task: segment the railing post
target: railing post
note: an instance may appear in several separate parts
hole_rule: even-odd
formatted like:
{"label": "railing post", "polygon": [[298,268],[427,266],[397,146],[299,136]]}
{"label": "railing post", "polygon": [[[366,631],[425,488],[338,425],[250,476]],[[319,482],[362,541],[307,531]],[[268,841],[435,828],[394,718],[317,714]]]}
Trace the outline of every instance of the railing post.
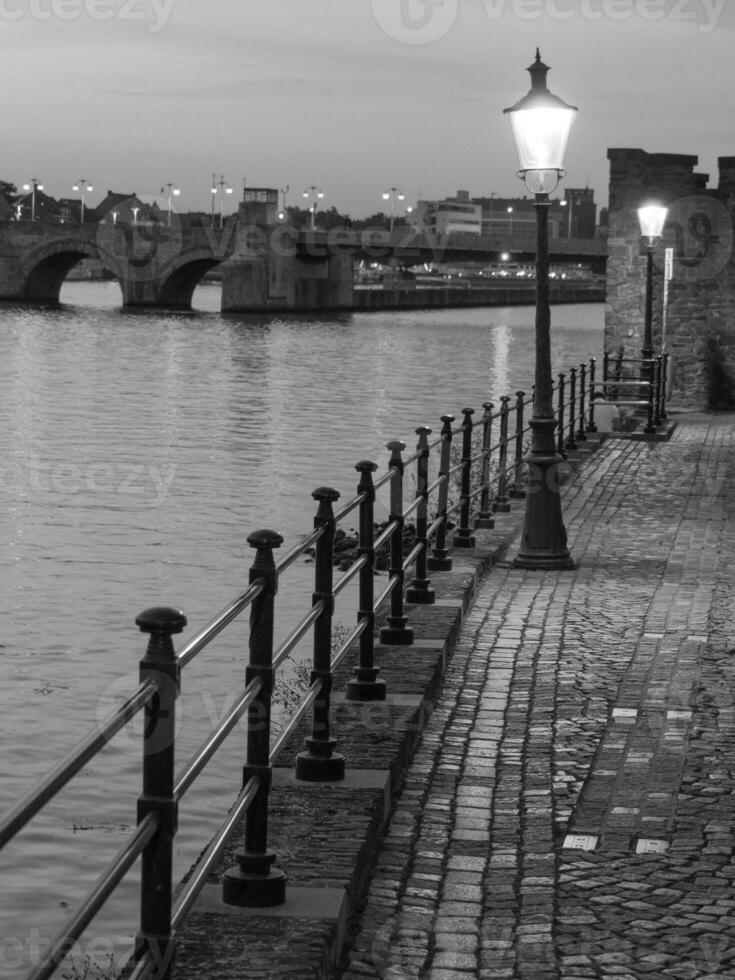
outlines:
{"label": "railing post", "polygon": [[557,452],[566,460],[565,441],[565,425],[564,421],[565,411],[565,374],[561,372],[558,376],[558,393],[557,426]]}
{"label": "railing post", "polygon": [[577,434],[577,438],[583,442],[586,438],[585,422],[586,404],[586,372],[587,368],[585,363],[581,363],[579,370],[580,383],[579,404],[579,425]]}
{"label": "railing post", "polygon": [[330,735],[330,709],[333,678],[331,662],[332,622],[334,605],[333,584],[334,544],[336,525],[332,505],[341,497],[338,490],[328,487],[321,487],[313,491],[312,496],[319,504],[313,525],[325,529],[316,544],[315,565],[315,588],[311,605],[323,604],[323,609],[314,623],[313,634],[313,666],[310,682],[321,681],[321,688],[314,703],[313,712],[312,735],[305,738],[305,750],[297,755],[295,774],[297,779],[305,781],[339,781],[344,779],[345,761],[343,755],[333,752],[338,740]]}
{"label": "railing post", "polygon": [[657,355],[655,359],[655,394],[654,415],[653,424],[657,427],[661,425],[662,421],[661,396],[662,388],[662,359],[661,355]]}
{"label": "railing post", "polygon": [[[644,432],[647,434],[652,434],[656,432],[654,421],[655,387],[655,361],[652,356],[648,361],[648,393],[647,416],[647,423]],[[642,373],[645,368],[642,364]]]}
{"label": "railing post", "polygon": [[494,513],[509,513],[511,509],[507,491],[507,480],[508,430],[508,421],[510,396],[501,396],[500,421],[500,434],[497,494],[493,506]]}
{"label": "railing post", "polygon": [[419,454],[417,461],[417,482],[416,497],[420,499],[416,514],[416,543],[422,546],[416,558],[415,576],[411,585],[406,591],[406,601],[415,604],[433,604],[436,598],[435,592],[430,586],[430,580],[427,576],[428,544],[427,534],[428,524],[428,489],[429,449],[428,438],[432,430],[427,426],[420,426],[415,431],[418,437],[417,450]]}
{"label": "railing post", "polygon": [[669,355],[665,352],[662,356],[662,371],[661,394],[661,417],[662,421],[666,421],[668,417],[666,411],[666,396],[668,381],[668,363]]}
{"label": "railing post", "polygon": [[577,444],[575,440],[575,426],[576,420],[575,416],[576,408],[576,368],[570,368],[569,373],[570,377],[569,386],[569,420],[568,437],[566,443],[566,449],[572,451],[577,450]]}
{"label": "railing post", "polygon": [[462,429],[462,444],[460,506],[460,523],[453,537],[453,546],[459,548],[474,548],[476,542],[470,526],[470,507],[471,499],[470,494],[471,488],[472,436],[473,428],[472,417],[475,409],[465,407],[462,411],[464,418]]}
{"label": "railing post", "polygon": [[245,821],[244,846],[235,852],[236,864],[225,870],[222,881],[222,897],[226,904],[247,907],[265,907],[283,904],[285,900],[286,873],[274,866],[276,854],[268,849],[268,801],[272,775],[270,760],[271,708],[274,669],[273,662],[274,606],[278,587],[278,578],[273,551],[283,543],[282,535],[267,529],[252,533],[246,540],[257,551],[248,577],[251,584],[262,579],[265,583],[264,590],[253,600],[250,619],[249,664],[246,670],[246,685],[256,678],[261,682],[260,690],[248,710],[247,753],[243,774],[243,787],[254,776],[259,782],[257,793],[247,811]]}
{"label": "railing post", "polygon": [[507,494],[512,498],[522,499],[526,497],[526,492],[523,486],[522,476],[523,464],[523,440],[525,391],[516,391],[515,443],[514,470],[513,481]]}
{"label": "railing post", "polygon": [[404,463],[401,454],[406,447],[405,443],[397,439],[386,444],[391,453],[388,466],[396,472],[391,481],[389,522],[398,524],[390,539],[390,578],[397,581],[390,595],[390,613],[387,618],[388,625],[380,630],[381,643],[397,645],[409,645],[413,643],[413,629],[406,626],[408,619],[404,611],[404,587],[405,575],[403,567],[404,524],[403,507],[403,487]]}
{"label": "railing post", "polygon": [[379,670],[374,663],[374,634],[375,626],[374,593],[375,560],[374,539],[374,513],[375,491],[372,475],[378,468],[376,463],[367,460],[357,463],[356,468],[361,475],[357,491],[363,498],[359,514],[359,541],[358,554],[367,556],[367,560],[359,573],[359,597],[358,622],[366,621],[367,625],[359,638],[360,650],[359,666],[354,669],[354,677],[346,683],[346,696],[347,700],[372,701],[385,700],[387,689],[386,681],[378,678]]}
{"label": "railing post", "polygon": [[180,666],[176,658],[171,636],[181,632],[186,624],[186,617],[178,609],[158,607],[143,611],[135,620],[142,633],[150,634],[146,655],[140,662],[140,682],[152,677],[157,683],[157,692],[145,708],[142,794],[138,800],[137,817],[139,824],[151,811],[158,817],[158,829],[141,856],[141,900],[140,929],[136,938],[135,957],[137,961],[149,952],[155,964],[155,976],[163,980],[171,976],[176,942],[171,920],[172,906],[173,841],[177,830],[178,808],[174,793],[175,735],[175,708],[180,689]]}
{"label": "railing post", "polygon": [[448,475],[451,467],[452,424],[455,416],[445,415],[440,418],[443,424],[441,432],[442,440],[439,469],[439,476],[446,477],[439,488],[437,511],[437,516],[443,518],[437,530],[434,547],[427,563],[428,569],[434,571],[452,569],[452,560],[449,556],[449,549],[446,545],[447,533],[448,485],[449,479]]}
{"label": "railing post", "polygon": [[490,503],[490,461],[492,430],[492,413],[493,405],[490,401],[483,403],[484,412],[482,420],[482,445],[481,484],[482,488],[478,515],[475,520],[475,528],[480,529],[493,529],[495,525]]}
{"label": "railing post", "polygon": [[596,362],[595,358],[590,358],[589,365],[589,392],[590,396],[589,403],[589,419],[587,427],[587,431],[595,434],[598,430],[594,419],[595,389],[595,380]]}

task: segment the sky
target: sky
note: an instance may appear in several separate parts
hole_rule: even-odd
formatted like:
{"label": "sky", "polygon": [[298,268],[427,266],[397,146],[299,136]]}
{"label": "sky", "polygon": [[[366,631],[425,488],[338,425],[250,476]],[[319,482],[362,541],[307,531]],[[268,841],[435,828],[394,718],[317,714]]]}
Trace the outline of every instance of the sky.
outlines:
{"label": "sky", "polygon": [[607,204],[608,147],[623,147],[699,156],[699,170],[717,178],[717,157],[735,155],[735,3],[721,0],[0,0],[0,32],[5,95],[2,178],[21,186],[35,177],[53,197],[76,196],[71,185],[83,178],[95,188],[85,197],[92,206],[109,190],[155,196],[170,182],[179,188],[178,210],[210,210],[212,175],[234,187],[225,212],[234,208],[244,185],[288,189],[286,204],[304,206],[303,190],[316,185],[325,194],[320,204],[360,218],[386,207],[381,194],[395,187],[405,194],[405,203],[454,195],[459,188],[478,196],[524,194],[508,121],[501,111],[527,93],[536,46],[549,67],[548,89],[579,109],[568,143],[563,187],[593,187],[598,205]]}

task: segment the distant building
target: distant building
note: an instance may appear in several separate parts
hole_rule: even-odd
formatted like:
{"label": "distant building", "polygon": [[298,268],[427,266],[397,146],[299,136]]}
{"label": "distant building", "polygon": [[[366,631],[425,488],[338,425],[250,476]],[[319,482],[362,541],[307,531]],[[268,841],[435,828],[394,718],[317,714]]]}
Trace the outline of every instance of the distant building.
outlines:
{"label": "distant building", "polygon": [[595,239],[597,232],[597,209],[594,200],[594,191],[589,188],[566,188],[560,204],[564,212],[564,219],[559,237],[585,239]]}
{"label": "distant building", "polygon": [[468,191],[458,189],[456,197],[437,201],[419,200],[410,217],[411,225],[441,237],[453,234],[465,234],[478,235],[482,234],[482,206],[472,201]]}

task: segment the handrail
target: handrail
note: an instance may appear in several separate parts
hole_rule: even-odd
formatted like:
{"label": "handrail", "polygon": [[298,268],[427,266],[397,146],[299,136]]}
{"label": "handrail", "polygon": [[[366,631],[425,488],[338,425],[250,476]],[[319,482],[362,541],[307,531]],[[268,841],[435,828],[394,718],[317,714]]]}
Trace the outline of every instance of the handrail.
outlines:
{"label": "handrail", "polygon": [[[385,700],[387,685],[376,662],[376,643],[411,646],[414,638],[406,605],[434,602],[430,572],[452,568],[452,550],[475,547],[475,529],[494,527],[496,514],[511,510],[511,499],[525,496],[525,449],[531,428],[526,412],[534,397],[518,390],[512,408],[510,395],[482,405],[482,414],[469,407],[461,409],[461,422],[446,414],[436,437],[427,425],[416,428],[417,447],[405,456],[406,443],[393,439],[385,473],[374,480],[377,464],[365,459],[354,467],[361,475],[355,496],[337,508],[340,492],[323,486],[311,494],[318,505],[313,527],[276,561],[283,538],[273,530],[255,531],[246,539],[255,552],[246,587],[175,653],[171,637],[182,631],[187,621],[179,610],[155,607],[142,613],[135,622],[150,636],[137,688],[10,810],[0,822],[0,847],[4,846],[139,712],[145,709],[143,782],[136,831],[103,873],[46,959],[28,979],[44,980],[55,972],[61,943],[86,928],[138,858],[142,857],[141,924],[129,980],[169,979],[177,930],[238,826],[244,824],[244,842],[222,880],[222,900],[233,905],[277,905],[285,899],[285,879],[268,848],[267,821],[272,768],[311,710],[312,728],[296,758],[296,779],[337,781],[344,778],[345,762],[330,731],[331,697],[335,668],[359,645],[359,661],[344,689],[347,700]],[[250,611],[249,655],[242,685],[227,713],[174,774],[175,708],[185,667],[246,610]],[[242,774],[242,789],[226,818],[174,901],[172,882],[172,855],[180,802],[243,717],[248,716],[247,756]],[[602,380],[596,381],[594,359],[562,376],[552,388],[558,399],[557,423],[560,452],[594,429],[594,394],[610,385],[606,355]],[[309,632],[313,640],[310,686],[278,735],[273,737],[271,721],[275,674]],[[276,596],[284,573],[304,554],[315,554],[312,605],[275,649]],[[647,393],[649,421],[665,419],[665,358],[646,360],[647,381],[636,380]],[[358,588],[357,622],[337,650],[332,650],[334,605],[355,582]],[[344,554],[335,548],[337,525],[355,512],[359,517],[357,544],[342,575],[335,582],[333,569]],[[376,528],[373,511],[377,491],[385,486],[390,491],[389,518]],[[387,579],[376,596],[376,573],[388,553]],[[415,471],[415,495],[405,501],[408,467]],[[627,384],[619,358],[616,385]],[[377,615],[387,609],[386,625],[378,628]]]}

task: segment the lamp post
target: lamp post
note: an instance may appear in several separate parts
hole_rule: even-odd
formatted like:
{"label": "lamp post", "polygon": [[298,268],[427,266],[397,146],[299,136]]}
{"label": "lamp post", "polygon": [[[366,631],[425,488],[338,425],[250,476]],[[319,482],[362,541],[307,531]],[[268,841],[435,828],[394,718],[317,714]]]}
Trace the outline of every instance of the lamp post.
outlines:
{"label": "lamp post", "polygon": [[36,190],[43,190],[43,185],[34,176],[30,182],[23,185],[23,189],[26,191],[31,191],[31,220],[35,221]]}
{"label": "lamp post", "polygon": [[390,232],[392,233],[394,229],[395,207],[395,200],[402,201],[405,199],[404,193],[394,186],[382,194],[382,199],[391,201],[390,220]]}
{"label": "lamp post", "polygon": [[287,204],[287,195],[290,189],[289,185],[284,186],[286,187],[280,190],[280,192],[283,196],[283,201],[282,208],[279,210],[278,215],[279,220],[285,221],[287,217],[287,210],[286,212]]}
{"label": "lamp post", "polygon": [[93,192],[93,186],[87,183],[86,179],[82,178],[78,182],[74,184],[72,189],[75,191],[81,191],[80,223],[84,224],[85,198],[85,192]]}
{"label": "lamp post", "polygon": [[167,188],[167,200],[168,204],[167,211],[167,223],[169,227],[171,223],[172,207],[172,196],[179,196],[181,192],[179,188],[169,181],[161,188],[161,194],[165,194]]}
{"label": "lamp post", "polygon": [[319,199],[323,199],[324,195],[320,189],[314,185],[312,185],[303,192],[302,196],[308,199],[313,197],[313,204],[310,208],[311,214],[311,228],[312,230],[316,228],[316,218],[317,204]]}
{"label": "lamp post", "polygon": [[227,183],[221,174],[217,187],[215,184],[215,176],[213,173],[212,202],[212,226],[214,223],[214,198],[219,190],[220,196],[220,220],[219,224],[220,230],[223,228],[224,219],[223,215],[225,195],[231,195],[234,189]]}
{"label": "lamp post", "polygon": [[567,569],[575,567],[567,547],[567,536],[563,521],[557,469],[562,460],[556,447],[551,363],[549,285],[549,196],[564,173],[562,163],[568,135],[577,109],[549,92],[546,85],[547,66],[543,64],[537,48],[535,62],[528,69],[531,76],[531,91],[513,106],[504,110],[509,116],[520,165],[519,175],[535,198],[537,235],[536,252],[535,381],[532,416],[529,422],[532,434],[530,450],[526,458],[527,470],[526,505],[520,549],[513,563],[518,567],[536,569]]}
{"label": "lamp post", "polygon": [[506,208],[506,211],[509,216],[509,239],[512,245],[513,220],[513,213],[514,209],[511,205]]}
{"label": "lamp post", "polygon": [[[668,211],[666,207],[653,203],[640,207],[637,211],[640,231],[647,254],[644,327],[644,336],[641,356],[643,361],[650,361],[653,356],[652,318],[653,306],[653,253],[655,247],[661,239]],[[649,377],[648,364],[644,363],[641,367],[641,379]]]}

